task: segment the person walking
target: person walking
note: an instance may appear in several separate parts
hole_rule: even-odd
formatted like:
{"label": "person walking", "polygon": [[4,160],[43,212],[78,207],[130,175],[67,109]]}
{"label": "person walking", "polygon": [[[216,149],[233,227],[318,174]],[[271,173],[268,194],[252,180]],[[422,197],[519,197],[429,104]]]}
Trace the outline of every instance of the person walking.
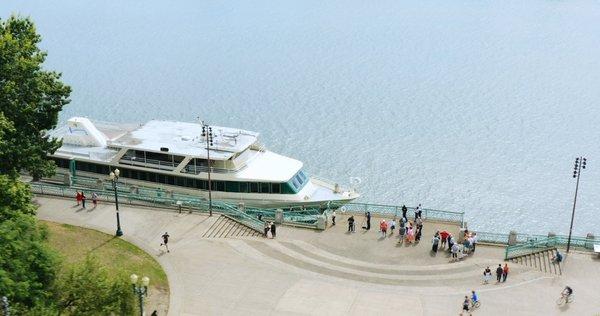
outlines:
{"label": "person walking", "polygon": [[469,313],[469,315],[473,315],[469,312],[470,306],[470,301],[468,297],[469,296],[465,296],[464,300],[462,304],[462,311],[460,315],[463,315],[464,311],[465,312]]}
{"label": "person walking", "polygon": [[407,221],[407,208],[404,204],[402,207],[402,218],[406,220],[404,221]]}
{"label": "person walking", "polygon": [[94,207],[95,208],[96,208],[98,201],[98,194],[95,192],[93,192],[92,195],[92,200]]}
{"label": "person walking", "polygon": [[503,268],[502,282],[506,282],[507,276],[509,272],[509,268],[506,262],[505,265]]}
{"label": "person walking", "polygon": [[269,222],[265,221],[264,224],[264,237],[267,238],[268,238],[268,233],[270,229],[270,225]]}
{"label": "person walking", "polygon": [[353,232],[354,230],[354,219],[353,215],[349,217],[347,221],[348,221],[348,232]]}
{"label": "person walking", "polygon": [[331,215],[332,217],[332,226],[335,226],[336,224],[336,211],[334,210]]}
{"label": "person walking", "polygon": [[451,249],[454,245],[455,244],[454,239],[453,240],[452,234],[448,234],[447,242],[448,244],[448,249],[451,250]]}
{"label": "person walking", "polygon": [[276,236],[276,226],[274,222],[271,222],[271,224],[270,229],[272,238],[275,238]]}
{"label": "person walking", "polygon": [[474,231],[471,238],[472,238],[472,252],[474,253],[476,248],[477,240],[477,235]]}
{"label": "person walking", "polygon": [[435,253],[437,253],[438,247],[440,240],[437,234],[433,236],[432,243],[432,251]]}
{"label": "person walking", "polygon": [[371,214],[372,213],[368,212],[366,214],[366,230],[370,230],[371,226]]}
{"label": "person walking", "polygon": [[489,266],[484,270],[483,274],[483,278],[484,284],[488,284],[491,279],[491,278],[492,275],[491,270]]}
{"label": "person walking", "polygon": [[496,268],[497,283],[500,283],[501,281],[501,280],[503,273],[503,269],[501,265],[502,264],[499,264],[497,270]]}
{"label": "person walking", "polygon": [[76,200],[77,206],[79,206],[81,202],[81,195],[80,191],[77,190],[76,193]]}
{"label": "person walking", "polygon": [[386,237],[387,235],[387,224],[385,220],[381,220],[380,225],[380,229],[382,236],[382,237]]}
{"label": "person walking", "polygon": [[161,236],[163,240],[163,242],[159,245],[162,246],[164,245],[166,248],[167,252],[170,252],[168,246],[168,240],[170,236],[169,236],[168,232],[164,232],[166,233]]}
{"label": "person walking", "polygon": [[81,193],[81,198],[82,206],[85,210],[86,206],[86,197],[83,191]]}
{"label": "person walking", "polygon": [[395,219],[391,219],[393,220],[390,223],[390,235],[393,235],[394,233],[394,231],[396,227],[396,223]]}

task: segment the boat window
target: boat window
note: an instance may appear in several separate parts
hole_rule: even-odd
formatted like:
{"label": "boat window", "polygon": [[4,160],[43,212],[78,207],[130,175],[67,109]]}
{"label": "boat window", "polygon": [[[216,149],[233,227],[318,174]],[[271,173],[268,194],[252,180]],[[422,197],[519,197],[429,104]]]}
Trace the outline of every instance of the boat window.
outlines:
{"label": "boat window", "polygon": [[250,182],[250,192],[254,193],[258,193],[259,191],[259,187],[258,183],[254,182]]}
{"label": "boat window", "polygon": [[261,183],[260,185],[260,189],[261,193],[270,193],[270,183]]}
{"label": "boat window", "polygon": [[296,190],[298,190],[300,188],[300,184],[297,179],[297,177],[294,177],[292,181],[293,184]]}
{"label": "boat window", "polygon": [[272,193],[276,194],[280,194],[281,192],[281,184],[279,183],[272,183],[271,185],[271,189]]}
{"label": "boat window", "polygon": [[134,165],[143,166],[148,168],[159,169],[171,170],[175,168],[178,164],[182,162],[185,157],[183,156],[175,155],[164,153],[159,153],[146,151],[134,150],[129,150],[120,158],[120,163]]}
{"label": "boat window", "polygon": [[248,192],[248,183],[246,182],[240,182],[239,185],[239,192],[246,193]]}

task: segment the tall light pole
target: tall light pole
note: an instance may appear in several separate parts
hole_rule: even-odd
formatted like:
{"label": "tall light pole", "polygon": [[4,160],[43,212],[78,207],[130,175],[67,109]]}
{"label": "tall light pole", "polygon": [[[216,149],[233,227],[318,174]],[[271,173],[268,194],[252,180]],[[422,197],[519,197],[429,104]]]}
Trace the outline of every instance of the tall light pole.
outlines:
{"label": "tall light pole", "polygon": [[211,183],[211,168],[212,170],[210,159],[210,148],[213,144],[214,135],[212,129],[212,127],[202,122],[202,137],[204,137],[206,141],[207,156],[208,168],[208,182],[209,204],[209,216],[212,216],[212,195],[211,190],[212,192]]}
{"label": "tall light pole", "polygon": [[117,221],[117,225],[116,236],[121,236],[123,235],[123,231],[121,229],[119,212],[118,195],[117,184],[119,177],[120,173],[120,169],[114,169],[116,170],[110,172],[109,175],[110,179],[111,179],[115,197],[116,215]]}
{"label": "tall light pole", "polygon": [[138,297],[140,312],[140,316],[144,316],[144,299],[148,294],[148,287],[150,280],[147,276],[145,276],[141,279],[141,283],[142,284],[138,285],[138,277],[135,273],[130,276],[130,280],[132,285],[133,291]]}
{"label": "tall light pole", "polygon": [[574,167],[573,178],[577,178],[576,185],[572,214],[568,239],[566,252],[568,253],[570,249],[571,240],[573,224],[575,211],[578,192],[578,188],[580,179],[581,171],[586,168],[586,164],[587,160],[585,157],[579,157],[575,159]]}

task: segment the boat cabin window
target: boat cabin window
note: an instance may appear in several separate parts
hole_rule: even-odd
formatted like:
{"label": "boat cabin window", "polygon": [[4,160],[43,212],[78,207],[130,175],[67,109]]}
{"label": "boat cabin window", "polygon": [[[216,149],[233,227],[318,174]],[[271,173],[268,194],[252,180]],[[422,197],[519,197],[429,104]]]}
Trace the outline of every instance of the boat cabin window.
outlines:
{"label": "boat cabin window", "polygon": [[128,150],[123,156],[120,161],[120,163],[125,164],[141,166],[148,168],[168,170],[172,170],[176,168],[178,164],[182,162],[185,157],[184,156],[174,155],[166,153],[159,153],[146,151],[134,150]]}

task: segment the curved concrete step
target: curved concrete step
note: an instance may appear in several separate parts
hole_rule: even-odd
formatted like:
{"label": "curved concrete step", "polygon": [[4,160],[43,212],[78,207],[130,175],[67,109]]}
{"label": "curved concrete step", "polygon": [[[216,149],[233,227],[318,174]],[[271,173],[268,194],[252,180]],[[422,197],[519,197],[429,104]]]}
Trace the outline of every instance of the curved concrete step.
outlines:
{"label": "curved concrete step", "polygon": [[280,243],[289,248],[306,256],[322,261],[346,267],[380,273],[387,273],[402,272],[405,274],[416,274],[429,273],[436,274],[443,273],[462,272],[470,270],[477,267],[484,267],[487,265],[497,264],[497,261],[489,259],[472,258],[468,258],[468,261],[460,261],[449,264],[419,265],[400,265],[380,264],[358,260],[342,256],[337,255],[310,244],[303,241],[285,241]]}
{"label": "curved concrete step", "polygon": [[[239,251],[250,255],[258,260],[263,261],[274,260],[293,269],[303,270],[327,276],[382,285],[404,285],[428,287],[434,286],[461,285],[476,285],[480,282],[482,267],[472,266],[471,270],[459,272],[450,272],[439,274],[433,274],[429,271],[423,271],[419,274],[414,274],[415,270],[409,274],[402,271],[398,271],[394,274],[377,273],[343,267],[320,261],[286,249],[286,247],[270,241],[266,242],[258,241],[244,241],[240,243],[233,244],[232,247]],[[517,270],[512,273],[518,275]]]}

